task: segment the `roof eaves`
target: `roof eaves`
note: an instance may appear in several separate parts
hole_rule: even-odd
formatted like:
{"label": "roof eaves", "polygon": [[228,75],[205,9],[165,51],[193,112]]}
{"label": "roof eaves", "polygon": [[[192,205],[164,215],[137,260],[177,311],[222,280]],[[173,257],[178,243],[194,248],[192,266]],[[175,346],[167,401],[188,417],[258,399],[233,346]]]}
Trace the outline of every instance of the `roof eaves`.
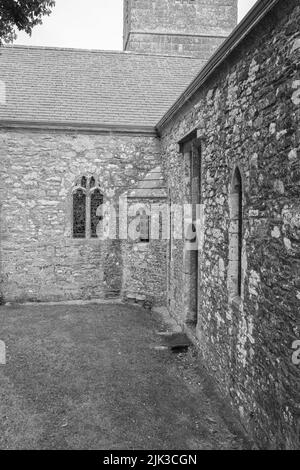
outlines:
{"label": "roof eaves", "polygon": [[53,46],[37,46],[17,44],[5,44],[1,47],[0,51],[5,49],[10,50],[26,50],[34,52],[53,51],[65,52],[74,53],[80,53],[104,55],[112,55],[133,56],[131,57],[140,56],[152,58],[164,58],[166,57],[171,59],[173,58],[178,60],[183,59],[189,59],[192,61],[200,60],[196,57],[191,55],[183,55],[162,53],[158,53],[144,52],[135,51],[100,49],[76,48]]}
{"label": "roof eaves", "polygon": [[112,133],[116,134],[141,135],[157,137],[156,129],[152,126],[146,126],[131,124],[133,125],[104,124],[92,124],[68,122],[60,122],[36,121],[29,121],[7,120],[0,119],[0,129],[14,129],[21,130],[19,129],[39,130],[54,131],[75,132],[80,132],[100,134],[108,134]]}
{"label": "roof eaves", "polygon": [[187,103],[199,89],[209,78],[213,73],[226,59],[248,35],[252,30],[266,15],[280,0],[259,0],[253,7],[246,16],[243,21],[240,22],[227,39],[220,47],[202,69],[196,77],[162,118],[156,126],[157,131],[160,136],[161,130],[169,123],[186,102]]}

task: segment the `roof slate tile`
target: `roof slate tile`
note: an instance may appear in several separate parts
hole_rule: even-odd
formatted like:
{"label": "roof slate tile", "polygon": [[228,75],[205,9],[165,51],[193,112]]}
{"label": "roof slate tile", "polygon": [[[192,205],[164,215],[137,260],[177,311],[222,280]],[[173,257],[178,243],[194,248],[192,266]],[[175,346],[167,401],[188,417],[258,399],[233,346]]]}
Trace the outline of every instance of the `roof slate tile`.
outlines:
{"label": "roof slate tile", "polygon": [[159,120],[185,89],[199,71],[203,64],[201,60],[185,57],[143,54],[123,52],[49,48],[17,46],[7,46],[0,49],[0,82],[5,83],[6,89],[6,105],[0,104],[0,121],[17,121],[44,122],[101,125],[149,126],[154,127]]}

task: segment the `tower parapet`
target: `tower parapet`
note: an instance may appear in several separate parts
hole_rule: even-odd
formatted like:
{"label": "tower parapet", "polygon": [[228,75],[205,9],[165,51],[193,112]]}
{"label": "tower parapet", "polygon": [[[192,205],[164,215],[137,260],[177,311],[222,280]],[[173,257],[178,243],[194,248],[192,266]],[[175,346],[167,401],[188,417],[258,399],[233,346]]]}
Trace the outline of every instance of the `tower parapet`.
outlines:
{"label": "tower parapet", "polygon": [[226,38],[237,24],[237,0],[124,0],[124,50],[146,53],[154,53],[176,55],[185,55],[194,56],[207,61],[216,49]]}

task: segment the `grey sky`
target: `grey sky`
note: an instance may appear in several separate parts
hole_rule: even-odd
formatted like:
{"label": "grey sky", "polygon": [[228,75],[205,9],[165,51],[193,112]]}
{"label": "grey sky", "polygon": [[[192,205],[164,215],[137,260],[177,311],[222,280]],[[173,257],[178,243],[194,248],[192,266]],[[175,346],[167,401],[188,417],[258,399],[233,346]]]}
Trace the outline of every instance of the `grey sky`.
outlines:
{"label": "grey sky", "polygon": [[[50,17],[46,17],[42,26],[38,26],[34,30],[31,38],[22,32],[19,35],[15,44],[66,47],[97,49],[122,50],[123,12],[123,0],[56,0],[56,5]],[[256,2],[256,0],[239,0],[239,19],[241,20],[243,17]]]}

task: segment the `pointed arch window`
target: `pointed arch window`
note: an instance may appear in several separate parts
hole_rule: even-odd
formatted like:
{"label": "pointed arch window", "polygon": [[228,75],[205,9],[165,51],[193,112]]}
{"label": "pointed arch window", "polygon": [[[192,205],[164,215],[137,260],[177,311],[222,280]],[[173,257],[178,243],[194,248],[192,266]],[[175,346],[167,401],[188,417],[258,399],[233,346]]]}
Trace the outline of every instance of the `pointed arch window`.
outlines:
{"label": "pointed arch window", "polygon": [[77,239],[84,238],[97,238],[97,228],[99,223],[102,219],[102,215],[97,215],[102,212],[98,210],[103,206],[103,194],[95,177],[91,177],[81,176],[76,182],[73,191],[73,204],[72,208],[73,228],[73,238]]}
{"label": "pointed arch window", "polygon": [[228,284],[230,298],[242,297],[242,254],[243,232],[243,187],[241,174],[239,168],[236,168],[233,176],[229,200],[230,216],[229,239],[229,261]]}

